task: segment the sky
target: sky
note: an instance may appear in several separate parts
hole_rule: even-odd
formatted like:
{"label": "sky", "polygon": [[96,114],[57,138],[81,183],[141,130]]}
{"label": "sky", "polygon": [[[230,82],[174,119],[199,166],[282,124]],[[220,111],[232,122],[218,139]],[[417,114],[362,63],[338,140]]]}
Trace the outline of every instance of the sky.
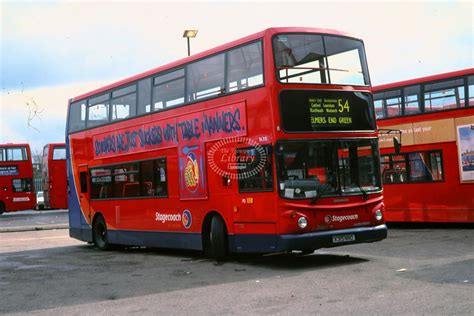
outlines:
{"label": "sky", "polygon": [[186,39],[182,37],[184,29],[199,29],[197,37],[191,40],[191,53],[197,53],[270,27],[287,26],[303,26],[334,29],[347,32],[364,40],[372,84],[376,85],[429,75],[474,67],[474,4],[470,1],[433,2],[429,1],[371,1],[367,2],[353,1],[202,1],[198,2],[128,1],[0,1],[0,74],[1,84],[0,107],[0,143],[13,142],[29,142],[35,153],[40,151],[44,144],[52,142],[63,142],[68,99],[102,86],[185,57],[187,53]]}

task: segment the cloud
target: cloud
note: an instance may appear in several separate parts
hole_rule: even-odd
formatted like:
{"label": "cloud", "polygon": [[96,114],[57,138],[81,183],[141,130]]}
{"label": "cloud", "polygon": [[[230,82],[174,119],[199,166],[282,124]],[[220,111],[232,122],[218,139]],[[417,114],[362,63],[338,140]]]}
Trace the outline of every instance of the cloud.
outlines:
{"label": "cloud", "polygon": [[29,143],[33,149],[42,148],[45,144],[53,142],[64,142],[68,100],[73,97],[92,90],[110,83],[111,82],[93,82],[91,83],[82,83],[52,87],[2,92],[0,96],[0,143],[16,143],[25,142]]}
{"label": "cloud", "polygon": [[239,2],[98,2],[29,3],[25,2],[3,4],[2,23],[2,41],[4,45],[2,67],[2,88],[7,89],[19,89],[22,83],[25,88],[127,77],[184,57],[186,53],[186,41],[181,37],[184,29],[195,28],[199,30],[197,38],[191,40],[191,52],[199,52],[273,26],[305,26],[338,29],[360,35],[365,41],[373,83],[377,84],[431,74],[472,67],[473,61],[472,7],[470,3],[408,2]]}
{"label": "cloud", "polygon": [[[302,26],[335,29],[352,33],[364,39],[373,85],[473,67],[473,18],[472,5],[468,2],[350,2],[242,2],[106,2],[92,1],[87,2],[4,2],[0,11],[2,35],[0,126],[0,142],[29,142],[40,148],[46,143],[64,140],[67,99],[101,86],[182,58],[186,55],[186,42],[182,35],[184,29],[199,29],[198,37],[191,40],[191,52],[197,53],[273,26]],[[42,112],[33,119],[29,128],[27,103],[33,100]]]}
{"label": "cloud", "polygon": [[[150,28],[139,28],[144,15],[133,14],[129,11],[136,12],[134,3],[60,3],[56,5],[35,5],[31,3],[6,3],[2,17],[7,16],[2,37],[3,46],[11,48],[3,50],[2,69],[2,88],[7,89],[20,89],[22,85],[28,88],[114,78],[120,75],[127,76],[154,67],[172,58],[161,47],[164,43],[157,40],[156,33]],[[154,41],[141,42],[144,30],[155,35]],[[12,16],[18,17],[12,20]],[[145,57],[143,51],[147,52]]]}

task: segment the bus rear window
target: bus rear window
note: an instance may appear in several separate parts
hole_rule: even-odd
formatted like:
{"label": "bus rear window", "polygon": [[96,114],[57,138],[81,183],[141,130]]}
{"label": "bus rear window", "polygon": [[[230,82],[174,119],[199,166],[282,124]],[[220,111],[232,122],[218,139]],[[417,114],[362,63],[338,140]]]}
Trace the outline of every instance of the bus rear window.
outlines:
{"label": "bus rear window", "polygon": [[66,158],[66,152],[65,147],[60,147],[58,148],[54,148],[53,151],[53,160],[65,160]]}
{"label": "bus rear window", "polygon": [[12,182],[12,186],[13,192],[32,192],[32,179],[26,178],[20,178],[16,179],[13,179]]}
{"label": "bus rear window", "polygon": [[0,148],[0,161],[27,161],[28,159],[28,154],[26,148],[27,147],[8,147],[4,148]]}

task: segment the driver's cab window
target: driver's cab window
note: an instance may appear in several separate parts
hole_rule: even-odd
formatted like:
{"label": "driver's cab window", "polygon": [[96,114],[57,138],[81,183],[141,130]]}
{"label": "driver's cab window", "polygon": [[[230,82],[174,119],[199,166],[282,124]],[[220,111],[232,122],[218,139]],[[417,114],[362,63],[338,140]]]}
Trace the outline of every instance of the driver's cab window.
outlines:
{"label": "driver's cab window", "polygon": [[281,145],[277,154],[277,158],[279,163],[279,181],[278,188],[282,196],[286,198],[295,199],[314,198],[323,193],[334,193],[336,188],[336,178],[334,173],[335,167],[333,162],[338,160],[334,157],[334,151],[331,146],[322,143],[317,145],[313,145],[302,143],[292,143]]}
{"label": "driver's cab window", "polygon": [[271,146],[267,145],[268,146],[260,146],[244,148],[237,148],[238,176],[239,192],[248,192],[271,191],[273,190],[273,180]]}
{"label": "driver's cab window", "polygon": [[313,198],[317,196],[316,188],[320,183],[319,178],[313,173],[308,171],[314,168],[308,169],[307,163],[302,152],[284,152],[283,157],[284,170],[286,180],[280,184],[280,190],[283,190],[284,194],[283,195],[288,198],[296,198],[300,197],[309,198]]}

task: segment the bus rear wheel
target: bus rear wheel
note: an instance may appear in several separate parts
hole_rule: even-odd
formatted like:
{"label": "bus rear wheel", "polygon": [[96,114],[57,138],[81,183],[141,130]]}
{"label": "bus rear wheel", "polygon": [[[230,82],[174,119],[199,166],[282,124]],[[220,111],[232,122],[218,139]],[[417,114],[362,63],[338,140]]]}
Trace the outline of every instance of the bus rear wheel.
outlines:
{"label": "bus rear wheel", "polygon": [[5,206],[3,202],[0,202],[0,215],[4,213],[5,211]]}
{"label": "bus rear wheel", "polygon": [[210,256],[218,261],[221,261],[225,259],[227,254],[227,233],[224,221],[220,216],[215,215],[212,217],[209,235],[209,247],[208,252]]}
{"label": "bus rear wheel", "polygon": [[98,216],[95,220],[93,224],[93,241],[96,247],[101,250],[108,250],[110,246],[108,241],[106,224],[104,219],[102,216]]}

